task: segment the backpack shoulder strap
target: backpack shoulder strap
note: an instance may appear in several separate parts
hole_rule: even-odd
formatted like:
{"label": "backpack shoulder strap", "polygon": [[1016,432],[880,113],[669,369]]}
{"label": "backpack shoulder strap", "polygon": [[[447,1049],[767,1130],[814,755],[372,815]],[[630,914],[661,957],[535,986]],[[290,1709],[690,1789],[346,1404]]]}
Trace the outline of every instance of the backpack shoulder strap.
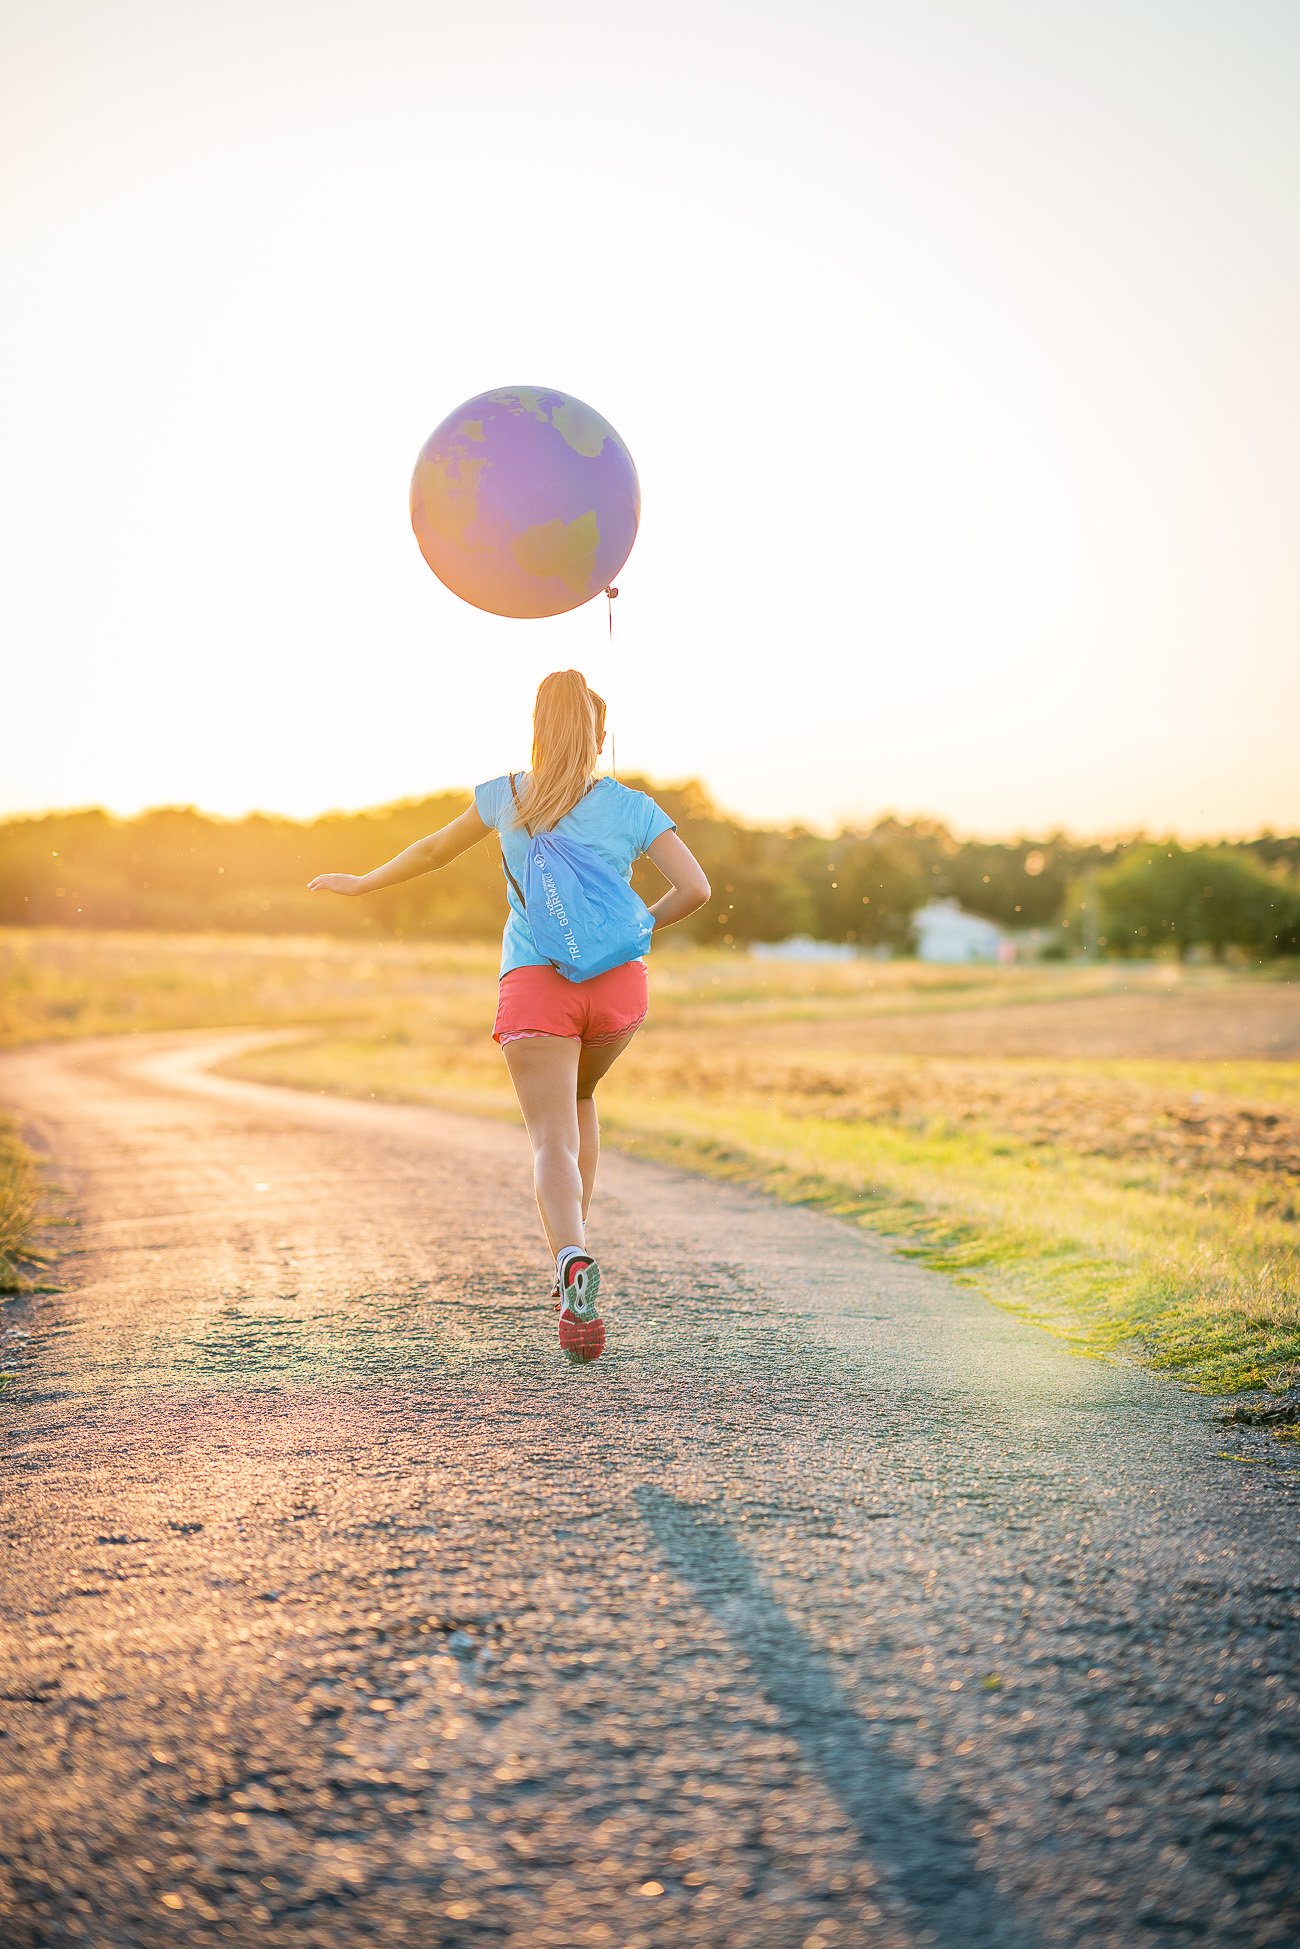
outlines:
{"label": "backpack shoulder strap", "polygon": [[531,830],[527,825],[522,816],[522,806],[515,785],[515,775],[512,771],[508,776],[511,793],[516,809],[520,816],[520,822],[529,833],[530,839],[532,836]]}
{"label": "backpack shoulder strap", "polygon": [[[501,847],[500,854],[503,871],[519,902],[520,909],[526,912],[526,902],[522,890],[507,864],[503,847]],[[511,792],[516,808],[521,807],[514,781],[515,776],[512,771],[509,775],[509,781]]]}
{"label": "backpack shoulder strap", "polygon": [[505,858],[503,848],[501,854],[501,861],[504,873],[518,899],[521,910],[526,911],[526,904],[524,895],[517,881],[511,872]]}

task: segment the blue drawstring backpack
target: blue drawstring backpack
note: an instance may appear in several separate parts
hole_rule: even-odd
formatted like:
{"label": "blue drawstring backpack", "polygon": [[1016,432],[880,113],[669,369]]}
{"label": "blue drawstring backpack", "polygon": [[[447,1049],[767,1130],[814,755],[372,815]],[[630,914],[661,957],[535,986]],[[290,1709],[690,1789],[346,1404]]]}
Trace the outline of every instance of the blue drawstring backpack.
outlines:
{"label": "blue drawstring backpack", "polygon": [[[521,904],[538,950],[563,977],[573,982],[586,981],[648,953],[655,922],[647,906],[614,869],[590,847],[552,832],[530,834],[521,887],[502,855],[502,867]],[[510,788],[517,809],[520,802],[510,773]]]}

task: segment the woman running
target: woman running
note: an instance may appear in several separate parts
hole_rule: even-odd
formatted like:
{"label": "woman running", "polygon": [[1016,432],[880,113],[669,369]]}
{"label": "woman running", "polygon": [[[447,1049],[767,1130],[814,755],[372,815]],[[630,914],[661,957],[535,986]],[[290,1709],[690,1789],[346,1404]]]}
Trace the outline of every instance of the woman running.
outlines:
{"label": "woman running", "polygon": [[586,1227],[600,1150],[594,1087],[630,1042],[648,1012],[645,958],[631,960],[587,981],[573,982],[560,975],[536,946],[515,881],[522,880],[530,834],[551,830],[586,845],[629,881],[634,860],[646,853],[671,886],[650,908],[656,933],[696,911],[710,896],[709,880],[668,816],[650,796],[594,773],[605,735],[606,704],[574,669],[552,673],[541,682],[535,702],[531,773],[501,775],[475,787],[473,804],[452,822],[367,875],[323,874],[311,881],[311,890],[359,896],[445,866],[494,830],[500,838],[509,910],[504,932],[494,1039],[502,1049],[532,1145],[537,1206],[556,1270],[551,1299],[559,1306],[559,1344],[573,1358],[594,1359],[604,1347],[604,1329],[596,1307],[601,1273],[586,1245]]}

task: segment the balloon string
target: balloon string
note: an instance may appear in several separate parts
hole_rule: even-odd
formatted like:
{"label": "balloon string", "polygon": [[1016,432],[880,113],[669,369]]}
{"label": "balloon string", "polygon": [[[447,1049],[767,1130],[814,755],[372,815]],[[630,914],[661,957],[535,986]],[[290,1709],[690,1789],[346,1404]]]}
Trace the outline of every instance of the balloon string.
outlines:
{"label": "balloon string", "polygon": [[[612,603],[619,593],[616,586],[610,585],[605,588],[608,601],[609,625],[609,634],[612,641],[612,620],[613,614]],[[614,778],[617,780],[616,737],[611,729],[611,768]]]}

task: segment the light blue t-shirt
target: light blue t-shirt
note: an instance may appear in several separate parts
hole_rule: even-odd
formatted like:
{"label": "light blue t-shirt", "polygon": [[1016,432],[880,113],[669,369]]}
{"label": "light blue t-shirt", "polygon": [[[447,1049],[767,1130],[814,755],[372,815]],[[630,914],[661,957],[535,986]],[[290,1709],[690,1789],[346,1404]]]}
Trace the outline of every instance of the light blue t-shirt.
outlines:
{"label": "light blue t-shirt", "polygon": [[[675,823],[648,794],[628,788],[611,777],[598,778],[583,798],[556,822],[554,829],[560,835],[588,845],[630,883],[632,863],[664,832],[675,829]],[[529,838],[523,827],[514,824],[515,811],[508,774],[476,785],[473,799],[482,820],[498,830],[506,864],[521,885]],[[550,965],[537,948],[520,902],[513,888],[505,881],[509,911],[503,935],[500,976],[520,967]],[[515,773],[515,790],[522,799],[529,773]]]}

